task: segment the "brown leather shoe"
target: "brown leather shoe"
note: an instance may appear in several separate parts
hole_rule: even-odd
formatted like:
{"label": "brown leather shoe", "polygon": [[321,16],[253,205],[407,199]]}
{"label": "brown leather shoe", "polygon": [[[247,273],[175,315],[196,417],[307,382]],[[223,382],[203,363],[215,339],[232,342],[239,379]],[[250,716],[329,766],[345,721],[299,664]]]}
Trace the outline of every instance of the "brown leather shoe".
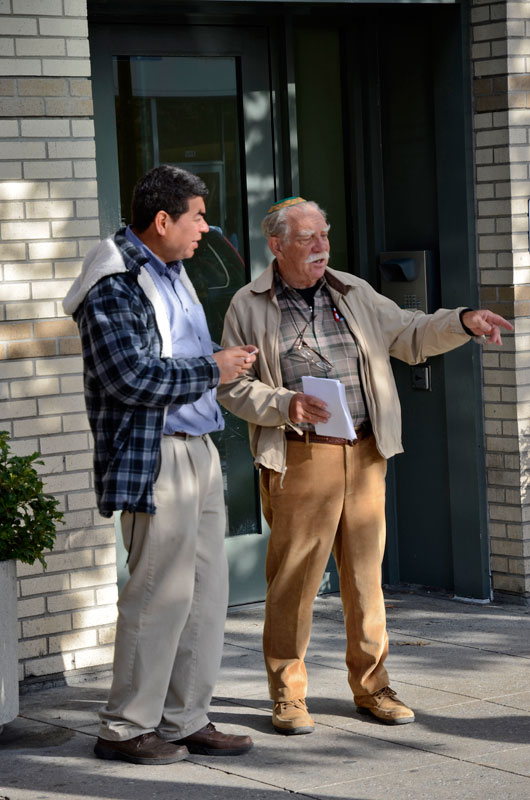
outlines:
{"label": "brown leather shoe", "polygon": [[251,738],[247,736],[225,734],[217,730],[210,721],[208,724],[191,735],[172,742],[175,745],[185,745],[191,754],[195,754],[217,756],[226,756],[242,754],[250,750],[253,746],[253,742]]}
{"label": "brown leather shoe", "polygon": [[136,764],[151,765],[162,765],[174,763],[186,758],[190,751],[184,746],[178,746],[162,739],[155,732],[145,733],[131,739],[119,741],[108,740],[98,737],[94,751],[99,758],[109,760],[120,760]]}
{"label": "brown leather shoe", "polygon": [[357,711],[362,714],[371,714],[379,721],[385,724],[394,725],[411,723],[415,721],[414,712],[396,697],[396,692],[387,686],[370,695],[355,696]]}

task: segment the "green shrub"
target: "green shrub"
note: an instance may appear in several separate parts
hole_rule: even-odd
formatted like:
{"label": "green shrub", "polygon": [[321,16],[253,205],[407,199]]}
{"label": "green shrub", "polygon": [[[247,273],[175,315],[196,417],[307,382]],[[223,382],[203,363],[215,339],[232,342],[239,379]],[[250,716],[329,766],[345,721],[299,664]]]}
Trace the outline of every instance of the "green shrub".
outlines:
{"label": "green shrub", "polygon": [[56,523],[62,521],[63,515],[57,508],[59,501],[49,494],[43,492],[43,484],[33,464],[42,464],[39,453],[21,457],[10,454],[9,437],[7,431],[0,431],[0,560],[15,559],[32,565],[37,559],[46,567],[43,551],[53,548],[56,536]]}

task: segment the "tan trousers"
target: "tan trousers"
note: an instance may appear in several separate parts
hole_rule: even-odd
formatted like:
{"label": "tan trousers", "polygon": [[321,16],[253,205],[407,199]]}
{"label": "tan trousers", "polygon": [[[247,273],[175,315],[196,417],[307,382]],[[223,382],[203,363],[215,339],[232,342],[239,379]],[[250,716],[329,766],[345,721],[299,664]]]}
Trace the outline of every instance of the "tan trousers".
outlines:
{"label": "tan trousers", "polygon": [[178,739],[193,733],[208,723],[207,714],[221,660],[228,593],[227,565],[224,545],[225,515],[223,485],[218,453],[209,437],[194,437],[187,440],[163,436],[161,448],[161,469],[155,484],[156,515],[122,513],[122,527],[125,544],[130,551],[129,567],[130,577],[120,595],[112,687],[107,704],[100,713],[101,722],[99,734],[104,739],[122,740],[155,730],[164,739]]}
{"label": "tan trousers", "polygon": [[370,436],[354,445],[310,444],[288,440],[287,445],[287,470],[281,487],[281,474],[270,470],[262,470],[261,489],[264,514],[271,528],[266,564],[267,590],[263,644],[271,698],[275,701],[306,697],[307,678],[304,660],[310,637],[313,605],[331,551],[337,564],[346,631],[346,660],[349,684],[355,696],[370,694],[387,685],[389,680],[383,664],[388,651],[384,600],[381,585],[381,567],[385,542],[385,486],[386,462],[376,449],[374,437]]}

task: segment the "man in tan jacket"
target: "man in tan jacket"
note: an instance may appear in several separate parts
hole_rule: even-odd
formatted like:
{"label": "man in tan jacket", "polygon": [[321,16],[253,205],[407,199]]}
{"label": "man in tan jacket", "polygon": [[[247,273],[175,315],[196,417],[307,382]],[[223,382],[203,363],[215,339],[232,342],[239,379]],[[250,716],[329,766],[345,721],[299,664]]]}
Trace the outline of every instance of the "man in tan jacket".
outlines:
{"label": "man in tan jacket", "polygon": [[[488,310],[440,309],[433,314],[401,309],[358,277],[328,268],[329,245],[326,215],[316,204],[300,198],[288,198],[272,206],[261,225],[275,260],[263,274],[235,294],[226,316],[223,345],[240,345],[251,340],[260,349],[255,363],[245,375],[218,388],[218,398],[227,409],[248,421],[255,464],[261,468],[261,494],[264,514],[271,529],[266,563],[267,591],[263,644],[275,729],[282,734],[310,734],[315,727],[305,703],[307,680],[304,659],[310,636],[313,603],[331,551],[337,563],[347,639],[346,656],[349,683],[358,710],[390,725],[414,722],[414,713],[392,691],[384,664],[388,649],[381,571],[385,542],[385,486],[386,460],[402,450],[399,400],[390,364],[390,355],[412,364],[458,347],[475,335],[501,345],[500,327],[512,330],[510,323]],[[336,378],[343,383],[356,436],[342,438],[315,434],[315,425],[330,420],[325,402],[302,391],[302,376]]]}

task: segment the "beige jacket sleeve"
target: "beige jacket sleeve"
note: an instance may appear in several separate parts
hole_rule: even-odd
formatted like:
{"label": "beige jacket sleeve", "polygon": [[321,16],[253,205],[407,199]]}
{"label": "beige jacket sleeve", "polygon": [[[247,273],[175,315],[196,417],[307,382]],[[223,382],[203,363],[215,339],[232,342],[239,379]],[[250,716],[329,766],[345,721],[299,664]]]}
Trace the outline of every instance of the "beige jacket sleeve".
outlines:
{"label": "beige jacket sleeve", "polygon": [[245,301],[231,304],[225,318],[222,342],[223,346],[240,345],[251,342],[260,349],[255,363],[247,373],[234,381],[219,385],[217,389],[217,397],[220,403],[232,413],[252,424],[267,427],[275,427],[292,424],[289,419],[289,406],[291,399],[295,393],[282,387],[278,352],[274,358],[274,347],[277,347],[277,342],[266,336],[266,326],[251,324],[260,318],[259,314],[252,315],[248,310],[248,303],[252,300],[259,304],[262,298],[252,298],[247,296]]}

